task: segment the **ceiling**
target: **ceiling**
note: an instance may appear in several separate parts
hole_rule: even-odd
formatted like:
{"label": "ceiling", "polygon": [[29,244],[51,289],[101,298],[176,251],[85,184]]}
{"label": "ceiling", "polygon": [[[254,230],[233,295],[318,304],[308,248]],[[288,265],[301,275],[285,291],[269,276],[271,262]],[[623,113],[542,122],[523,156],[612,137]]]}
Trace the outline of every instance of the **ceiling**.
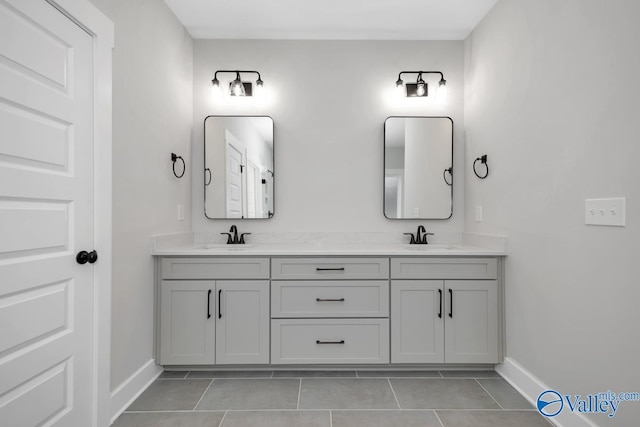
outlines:
{"label": "ceiling", "polygon": [[463,40],[498,0],[280,0],[164,0],[194,38],[250,39],[391,40]]}

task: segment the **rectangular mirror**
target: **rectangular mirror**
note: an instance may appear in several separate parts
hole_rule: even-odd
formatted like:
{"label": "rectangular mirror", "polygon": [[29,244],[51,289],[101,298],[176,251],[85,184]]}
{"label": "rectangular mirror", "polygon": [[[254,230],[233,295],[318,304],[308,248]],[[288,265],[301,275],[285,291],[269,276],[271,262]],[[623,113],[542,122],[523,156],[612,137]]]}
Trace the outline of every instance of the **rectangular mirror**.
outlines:
{"label": "rectangular mirror", "polygon": [[453,120],[448,117],[390,117],[385,120],[384,131],[384,215],[390,219],[448,219],[452,217],[453,176]]}
{"label": "rectangular mirror", "polygon": [[273,120],[266,116],[207,116],[204,123],[204,196],[205,216],[210,219],[245,218],[252,219],[264,219],[272,217],[274,213],[274,187]]}

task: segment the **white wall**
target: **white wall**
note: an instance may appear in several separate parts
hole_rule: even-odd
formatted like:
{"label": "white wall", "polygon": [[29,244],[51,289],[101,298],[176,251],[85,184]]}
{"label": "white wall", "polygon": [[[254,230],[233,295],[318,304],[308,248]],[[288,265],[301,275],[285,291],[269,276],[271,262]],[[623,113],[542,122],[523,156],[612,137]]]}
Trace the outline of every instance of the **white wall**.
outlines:
{"label": "white wall", "polygon": [[[470,168],[473,159],[485,153],[489,156],[490,175],[484,182],[467,173],[466,186],[466,226],[469,231],[509,235],[509,256],[506,263],[507,302],[507,355],[543,381],[565,394],[585,394],[606,391],[640,391],[640,311],[638,307],[640,300],[640,226],[638,216],[640,193],[640,143],[640,82],[639,77],[640,1],[561,0],[501,0],[465,42],[465,115],[467,155],[466,168]],[[627,228],[584,226],[584,198],[627,196]],[[592,415],[591,419],[600,425],[632,426],[640,420],[640,403],[623,403],[615,419]],[[474,206],[484,207],[484,223],[474,223]]]}
{"label": "white wall", "polygon": [[[111,387],[115,389],[153,358],[153,267],[150,242],[151,235],[190,230],[190,191],[192,103],[192,65],[193,41],[163,1],[154,0],[91,0],[115,23],[115,45],[113,59],[113,177],[113,277],[112,352]],[[188,171],[182,179],[176,179],[171,172],[170,152],[176,152],[187,160]],[[186,221],[178,222],[176,213],[178,203],[184,205],[186,210]]]}
{"label": "white wall", "polygon": [[[383,214],[383,125],[386,118],[393,115],[451,116],[455,124],[455,163],[461,164],[463,151],[463,42],[349,41],[267,41],[245,40],[195,40],[194,46],[193,226],[195,231],[225,232],[231,223],[237,223],[242,231],[263,232],[325,232],[413,231],[417,224],[424,223],[431,232],[461,232],[463,227],[463,193],[461,185],[455,188],[453,219],[448,221],[388,221]],[[211,114],[244,115],[269,115],[274,119],[275,173],[275,217],[269,220],[259,221],[206,220],[203,213],[203,170],[202,155],[204,118]],[[209,87],[215,71],[220,69],[251,69],[259,71],[271,94],[270,103],[235,102],[215,103]],[[394,85],[400,70],[433,69],[443,71],[450,90],[449,101],[443,105],[427,100],[406,99],[396,102],[393,97]]]}

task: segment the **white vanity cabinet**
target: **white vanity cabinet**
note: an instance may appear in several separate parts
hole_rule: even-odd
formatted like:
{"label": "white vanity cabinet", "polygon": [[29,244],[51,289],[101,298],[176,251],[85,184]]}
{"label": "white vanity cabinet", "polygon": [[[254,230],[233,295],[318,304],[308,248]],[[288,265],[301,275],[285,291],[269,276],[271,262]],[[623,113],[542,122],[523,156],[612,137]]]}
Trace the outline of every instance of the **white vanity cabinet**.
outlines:
{"label": "white vanity cabinet", "polygon": [[269,260],[265,258],[193,258],[165,257],[159,261],[159,329],[156,336],[159,343],[157,347],[158,362],[163,365],[261,364],[269,364]]}
{"label": "white vanity cabinet", "polygon": [[399,365],[429,365],[456,364],[462,367],[496,364],[502,360],[504,336],[503,258],[499,256],[375,255],[314,255],[272,254],[234,255],[222,256],[198,254],[193,256],[164,254],[156,258],[156,356],[159,364],[169,366],[240,365],[314,366],[341,365],[375,365],[379,367]]}
{"label": "white vanity cabinet", "polygon": [[500,361],[501,353],[498,272],[498,260],[493,258],[391,258],[391,363],[426,363],[495,364]]}

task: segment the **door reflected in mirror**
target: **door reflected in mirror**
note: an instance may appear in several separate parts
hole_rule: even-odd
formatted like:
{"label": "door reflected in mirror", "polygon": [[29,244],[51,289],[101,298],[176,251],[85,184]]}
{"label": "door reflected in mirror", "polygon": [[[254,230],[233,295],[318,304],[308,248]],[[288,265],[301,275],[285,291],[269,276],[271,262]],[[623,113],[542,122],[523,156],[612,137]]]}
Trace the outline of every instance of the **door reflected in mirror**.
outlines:
{"label": "door reflected in mirror", "polygon": [[452,215],[453,178],[452,174],[453,150],[453,120],[448,117],[390,117],[385,120],[384,133],[384,215],[390,219],[449,219]]}
{"label": "door reflected in mirror", "polygon": [[204,196],[205,216],[210,219],[242,218],[255,219],[271,218],[274,213],[274,204],[273,119],[265,116],[208,116],[204,122]]}

